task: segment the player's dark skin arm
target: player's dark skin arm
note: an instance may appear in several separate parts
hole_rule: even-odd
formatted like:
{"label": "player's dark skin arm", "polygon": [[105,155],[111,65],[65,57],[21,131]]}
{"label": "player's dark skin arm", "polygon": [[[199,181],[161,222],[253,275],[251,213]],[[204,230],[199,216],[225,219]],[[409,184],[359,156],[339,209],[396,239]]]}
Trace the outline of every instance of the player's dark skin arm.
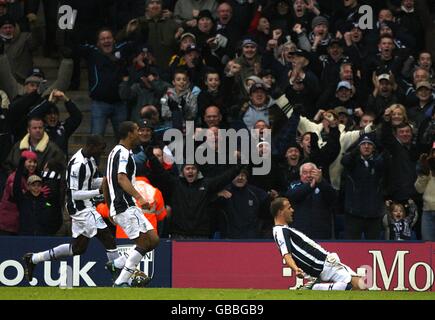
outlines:
{"label": "player's dark skin arm", "polygon": [[103,177],[103,180],[100,188],[102,189],[102,193],[104,196],[105,201],[108,207],[109,206],[110,208],[111,200],[108,185],[107,181],[107,177]]}
{"label": "player's dark skin arm", "polygon": [[148,207],[149,209],[149,205],[136,189],[133,186],[131,182],[125,174],[121,173],[120,172],[117,176],[118,182],[120,186],[121,186],[123,190],[132,196],[138,201],[138,205],[142,208]]}

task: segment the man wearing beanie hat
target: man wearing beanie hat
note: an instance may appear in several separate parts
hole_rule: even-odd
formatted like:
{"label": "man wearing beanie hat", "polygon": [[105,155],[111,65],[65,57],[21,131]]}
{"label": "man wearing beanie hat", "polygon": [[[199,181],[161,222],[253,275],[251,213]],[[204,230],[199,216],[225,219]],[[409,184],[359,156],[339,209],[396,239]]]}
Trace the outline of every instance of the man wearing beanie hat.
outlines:
{"label": "man wearing beanie hat", "polygon": [[315,16],[317,17],[313,18],[311,25],[311,28],[314,30],[316,26],[324,24],[326,27],[329,27],[329,22],[326,17],[320,16]]}
{"label": "man wearing beanie hat", "polygon": [[36,44],[29,32],[22,32],[17,28],[16,21],[8,15],[5,15],[0,18],[0,37],[4,46],[4,52],[7,56],[13,75],[18,82],[23,82],[31,71],[33,66],[32,51],[36,48]]}
{"label": "man wearing beanie hat", "polygon": [[288,148],[285,154],[286,161],[286,165],[282,169],[284,175],[286,180],[286,185],[291,185],[289,184],[300,179],[300,167],[303,161],[303,150],[299,143],[293,141],[288,144]]}
{"label": "man wearing beanie hat", "polygon": [[300,27],[295,29],[294,29],[298,35],[298,47],[303,50],[310,52],[316,52],[319,56],[327,53],[327,48],[329,43],[332,38],[331,34],[329,34],[329,22],[325,17],[321,16],[316,16],[312,21],[311,25],[312,29],[308,36]]}
{"label": "man wearing beanie hat", "polygon": [[367,134],[360,137],[358,144],[351,152],[347,152],[343,157],[341,162],[345,170],[344,183],[344,187],[345,233],[344,238],[350,240],[360,240],[364,234],[364,240],[376,240],[380,239],[381,224],[381,218],[383,211],[383,197],[382,184],[384,172],[384,159],[383,154],[377,154],[375,144],[372,138]]}

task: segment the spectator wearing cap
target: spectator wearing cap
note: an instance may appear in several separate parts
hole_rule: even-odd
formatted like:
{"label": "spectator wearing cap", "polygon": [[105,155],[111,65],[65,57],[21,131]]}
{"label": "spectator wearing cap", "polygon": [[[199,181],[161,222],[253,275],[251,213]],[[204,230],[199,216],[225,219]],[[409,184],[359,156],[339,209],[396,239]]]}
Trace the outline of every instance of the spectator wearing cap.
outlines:
{"label": "spectator wearing cap", "polygon": [[262,60],[260,53],[258,51],[258,45],[251,37],[247,37],[242,40],[241,45],[241,55],[235,59],[235,63],[240,64],[241,68],[240,72],[236,76],[235,81],[239,86],[242,90],[243,95],[249,95],[243,85],[249,76],[256,75],[260,71]]}
{"label": "spectator wearing cap", "polygon": [[162,4],[162,0],[147,0],[145,5],[146,7],[145,16],[133,19],[126,26],[120,33],[117,38],[119,41],[130,40],[141,43],[146,41],[153,50],[156,61],[156,65],[164,70],[167,68],[169,62],[177,49],[177,39],[175,36],[180,26],[180,24],[172,17],[163,14]]}
{"label": "spectator wearing cap", "polygon": [[191,27],[191,28],[196,26],[199,20],[198,16],[201,11],[206,10],[211,13],[215,13],[218,5],[218,2],[215,0],[186,0],[181,2],[177,1],[174,8],[174,16],[178,23],[183,24],[183,27]]}
{"label": "spectator wearing cap", "polygon": [[351,131],[355,129],[355,122],[353,118],[349,112],[346,108],[342,106],[337,106],[339,107],[334,108],[334,110],[338,115],[338,119],[339,123],[344,125],[345,127],[345,131]]}
{"label": "spectator wearing cap", "polygon": [[180,67],[185,65],[184,54],[186,49],[192,45],[192,44],[196,44],[196,37],[193,33],[189,32],[185,32],[180,35],[180,36],[178,40],[179,41],[179,45],[178,52],[172,56],[169,62],[169,67],[173,69]]}
{"label": "spectator wearing cap", "polygon": [[16,21],[6,14],[5,16],[0,17],[0,36],[1,40],[0,47],[0,54],[6,54],[13,75],[17,81],[23,83],[26,78],[31,71],[33,66],[32,52],[36,49],[38,45],[30,33],[26,32],[21,32],[17,26]]}
{"label": "spectator wearing cap", "polygon": [[340,66],[344,63],[355,63],[348,55],[344,55],[344,43],[339,39],[333,38],[329,43],[327,47],[327,55],[321,56],[318,60],[314,59],[313,70],[319,70],[315,73],[320,75],[320,80],[322,88],[327,88],[330,83],[337,83],[339,80]]}
{"label": "spectator wearing cap", "polygon": [[[64,57],[61,61],[59,67],[56,80],[50,84],[46,83],[45,75],[42,69],[38,67],[33,67],[27,75],[25,79],[27,79],[32,76],[37,77],[44,84],[40,89],[40,94],[44,96],[48,96],[54,88],[63,91],[67,91],[70,85],[73,68],[73,62],[70,58]],[[15,77],[13,67],[6,55],[1,54],[1,47],[0,50],[0,88],[4,90],[10,98],[11,100],[20,95],[24,95],[26,92],[25,84],[26,80],[24,82],[24,87],[22,81],[19,82]]]}
{"label": "spectator wearing cap", "polygon": [[271,37],[271,31],[269,19],[265,16],[262,15],[262,6],[258,5],[247,32],[256,42],[259,46],[261,51],[265,51],[264,50],[268,41]]}
{"label": "spectator wearing cap", "polygon": [[[74,102],[61,91],[54,89],[49,98],[48,102],[44,103],[39,107],[34,108],[28,115],[30,117],[40,117],[44,119],[45,129],[49,137],[50,141],[54,142],[64,153],[66,157],[68,154],[68,143],[69,139],[79,126],[82,120],[82,113],[78,108]],[[66,110],[69,116],[64,120],[60,120],[59,108],[55,105],[59,102],[63,102]]]}
{"label": "spectator wearing cap", "polygon": [[274,102],[274,101],[267,93],[267,88],[261,83],[256,83],[251,86],[249,93],[250,99],[247,105],[247,109],[243,112],[242,109],[242,119],[244,124],[249,130],[253,128],[255,123],[260,120],[264,121],[269,125],[271,124],[270,120],[270,116],[271,108]]}
{"label": "spectator wearing cap", "polygon": [[374,75],[373,78],[373,83],[374,89],[372,93],[368,98],[367,106],[364,111],[371,112],[375,114],[378,120],[383,114],[386,109],[393,104],[403,104],[405,101],[405,97],[397,90],[398,88],[395,78],[391,73],[385,73],[378,76]]}
{"label": "spectator wearing cap", "polygon": [[45,196],[43,192],[43,188],[42,178],[35,174],[32,175],[27,178],[27,190],[23,191],[21,186],[24,168],[25,158],[21,157],[18,165],[13,184],[13,198],[16,203],[19,210],[19,220],[18,235],[25,236],[49,236],[54,235],[57,230],[55,232],[50,228],[53,223],[53,221],[59,219],[51,208],[51,204]]}
{"label": "spectator wearing cap", "polygon": [[[150,63],[151,61],[146,58],[146,55],[150,55],[148,46],[142,46],[141,50],[134,60],[133,64],[129,69],[129,76],[124,76],[122,81],[119,85],[119,95],[123,101],[125,101],[129,107],[130,111],[130,119],[135,122],[139,121],[141,108],[146,105],[158,105],[163,95],[170,86],[169,83],[161,79],[160,73],[157,67]],[[146,53],[142,51],[146,49]]]}
{"label": "spectator wearing cap", "polygon": [[422,81],[417,83],[416,88],[416,95],[418,99],[418,103],[410,107],[407,112],[409,119],[413,124],[415,128],[419,128],[423,122],[427,119],[432,117],[433,110],[435,107],[435,96],[433,88],[431,84],[427,81]]}
{"label": "spectator wearing cap", "polygon": [[[339,70],[339,80],[336,82],[329,83],[326,88],[321,94],[317,102],[318,109],[323,107],[321,106],[330,105],[333,101],[337,102],[336,99],[338,84],[341,82],[347,82],[351,85],[352,91],[352,96],[351,100],[354,105],[352,108],[354,111],[356,117],[360,117],[363,113],[363,107],[366,103],[367,98],[368,94],[366,92],[366,86],[358,75],[361,73],[357,70],[355,65],[349,62],[347,62],[340,65]],[[335,105],[335,107],[339,105]]]}
{"label": "spectator wearing cap", "polygon": [[[146,119],[141,119],[136,122],[138,124],[139,128],[138,132],[139,136],[140,143],[133,151],[133,159],[135,163],[137,168],[143,172],[145,164],[147,160],[145,153],[145,151],[148,146],[152,146],[156,144],[156,141],[153,140],[154,127],[150,120]],[[141,176],[144,174],[137,174]]]}
{"label": "spectator wearing cap", "polygon": [[30,118],[27,122],[27,130],[28,134],[14,145],[5,162],[4,165],[9,171],[15,170],[18,166],[22,151],[29,150],[35,152],[37,155],[37,164],[38,162],[37,172],[41,172],[48,161],[55,160],[61,164],[65,164],[66,156],[62,150],[53,142],[50,139],[44,128],[44,121],[40,118]]}
{"label": "spectator wearing cap", "polygon": [[297,33],[298,39],[298,44],[299,48],[308,52],[311,52],[319,56],[327,54],[327,49],[328,45],[332,38],[331,34],[329,32],[329,22],[327,18],[322,16],[316,16],[312,21],[311,25],[312,31],[307,35],[304,30],[303,31],[299,24],[299,28],[294,27],[294,31]]}
{"label": "spectator wearing cap", "polygon": [[345,211],[344,239],[353,240],[379,240],[381,229],[381,219],[383,212],[383,181],[385,164],[383,154],[377,152],[375,143],[370,135],[362,135],[358,141],[357,146],[343,156],[341,163],[344,168],[344,213]]}
{"label": "spectator wearing cap", "polygon": [[[402,77],[400,84],[402,90],[405,94],[409,105],[417,104],[418,100],[415,89],[418,82],[424,81],[428,81],[432,84],[435,83],[433,80],[434,76],[434,71],[432,67],[431,57],[429,53],[425,52],[421,52],[419,55],[418,61],[413,65],[409,63],[405,64],[402,70]],[[410,59],[411,62],[414,62],[414,59]]]}
{"label": "spectator wearing cap", "polygon": [[[353,116],[357,107],[357,103],[355,97],[355,89],[350,82],[346,81],[340,81],[337,85],[334,98],[329,100],[326,104],[328,109],[333,109],[340,106],[345,107],[350,115]],[[321,108],[321,105],[318,106]]]}
{"label": "spectator wearing cap", "polygon": [[[13,187],[16,171],[13,171],[7,178],[4,191],[0,203],[0,235],[15,235],[18,233],[19,225],[19,211],[16,203],[13,198]],[[23,172],[21,180],[21,190],[27,190],[27,178],[38,173],[36,172],[37,166],[37,154],[31,151],[22,151],[21,157],[25,158]]]}

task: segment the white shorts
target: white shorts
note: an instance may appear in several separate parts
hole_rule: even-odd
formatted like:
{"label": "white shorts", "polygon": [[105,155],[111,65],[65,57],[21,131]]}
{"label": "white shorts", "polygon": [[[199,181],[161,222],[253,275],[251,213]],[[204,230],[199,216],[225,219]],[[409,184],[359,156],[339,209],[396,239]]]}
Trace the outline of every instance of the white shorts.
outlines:
{"label": "white shorts", "polygon": [[324,282],[335,282],[333,283],[340,282],[347,283],[351,282],[352,277],[357,275],[352,269],[345,264],[341,263],[337,255],[335,254],[337,260],[333,262],[329,262],[327,258],[323,270],[320,274],[320,280]]}
{"label": "white shorts", "polygon": [[154,229],[152,225],[144,215],[141,209],[135,206],[127,208],[127,210],[114,216],[114,221],[122,228],[129,239],[135,239],[139,237],[140,232],[145,233],[149,231]]}
{"label": "white shorts", "polygon": [[97,233],[98,229],[103,229],[108,228],[102,217],[95,209],[85,209],[71,216],[72,220],[72,234],[73,238],[77,238],[78,236],[82,235],[88,238],[94,237]]}

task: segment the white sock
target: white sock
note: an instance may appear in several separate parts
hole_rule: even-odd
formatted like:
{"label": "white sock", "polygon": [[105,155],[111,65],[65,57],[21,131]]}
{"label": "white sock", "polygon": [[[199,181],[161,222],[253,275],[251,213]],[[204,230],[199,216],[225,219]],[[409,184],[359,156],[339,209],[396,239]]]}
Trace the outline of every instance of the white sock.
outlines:
{"label": "white sock", "polygon": [[108,256],[108,261],[112,262],[116,260],[116,259],[120,257],[120,255],[117,249],[109,249],[111,250],[106,250],[107,258]]}
{"label": "white sock", "polygon": [[313,285],[312,290],[346,290],[348,284],[343,282],[337,282],[335,283],[318,283]]}
{"label": "white sock", "polygon": [[42,252],[32,254],[32,263],[36,264],[44,261],[55,260],[59,260],[66,257],[73,256],[72,248],[72,244],[63,244],[59,246]]}
{"label": "white sock", "polygon": [[141,255],[137,250],[131,250],[128,259],[126,260],[125,265],[118,278],[116,279],[115,284],[119,285],[120,284],[128,282],[129,279],[135,271],[136,267],[139,263],[143,257],[142,253]]}
{"label": "white sock", "polygon": [[125,255],[120,255],[118,258],[113,261],[115,267],[119,269],[123,268],[125,265],[127,259]]}

